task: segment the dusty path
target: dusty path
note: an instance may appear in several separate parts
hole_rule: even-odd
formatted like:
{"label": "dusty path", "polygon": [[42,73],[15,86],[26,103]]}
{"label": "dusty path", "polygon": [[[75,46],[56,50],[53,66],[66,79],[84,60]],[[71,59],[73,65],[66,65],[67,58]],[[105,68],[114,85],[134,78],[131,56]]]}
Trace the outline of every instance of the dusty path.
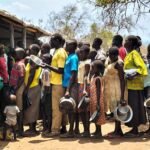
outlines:
{"label": "dusty path", "polygon": [[[105,140],[101,140],[81,139],[62,139],[58,138],[54,139],[50,138],[42,138],[40,134],[39,136],[28,138],[18,139],[18,141],[16,142],[4,142],[0,141],[0,150],[101,150],[99,149],[104,150],[150,150],[150,139],[137,138],[135,139],[119,139]],[[113,126],[114,127],[112,123],[110,124],[111,123],[104,125],[102,129],[103,133],[104,134],[105,134],[113,130]],[[128,130],[127,128],[123,126],[123,131],[127,131]],[[91,129],[94,130],[94,126],[92,125]],[[80,125],[81,127],[81,131],[82,129],[82,125]]]}

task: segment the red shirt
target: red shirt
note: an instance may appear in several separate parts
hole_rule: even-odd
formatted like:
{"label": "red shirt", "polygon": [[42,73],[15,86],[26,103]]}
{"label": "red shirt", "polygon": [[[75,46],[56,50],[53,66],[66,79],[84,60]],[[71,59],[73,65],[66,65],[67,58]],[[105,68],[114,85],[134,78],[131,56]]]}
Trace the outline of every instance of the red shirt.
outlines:
{"label": "red shirt", "polygon": [[127,53],[125,48],[123,46],[119,48],[119,54],[120,58],[124,61],[125,58]]}
{"label": "red shirt", "polygon": [[21,77],[24,77],[25,73],[25,67],[24,60],[20,60],[22,61],[19,61],[14,64],[12,69],[11,72],[10,78],[9,85],[14,87],[15,89],[16,85],[17,87],[18,81]]}
{"label": "red shirt", "polygon": [[9,76],[7,70],[7,66],[6,59],[4,57],[0,57],[0,76],[3,80],[5,84],[6,83],[8,82],[8,78]]}

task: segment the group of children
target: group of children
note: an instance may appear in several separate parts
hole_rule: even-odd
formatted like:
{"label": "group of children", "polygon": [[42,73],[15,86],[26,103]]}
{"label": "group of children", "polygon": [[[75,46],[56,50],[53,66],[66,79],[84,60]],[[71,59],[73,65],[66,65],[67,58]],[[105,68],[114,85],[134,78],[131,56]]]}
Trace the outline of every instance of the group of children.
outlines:
{"label": "group of children", "polygon": [[[125,125],[132,127],[132,130],[124,134],[121,128],[121,122],[115,119],[115,127],[114,131],[105,135],[109,138],[128,137],[139,137],[138,126],[147,122],[144,104],[145,99],[149,98],[149,88],[150,86],[148,70],[146,66],[149,62],[150,46],[148,46],[148,53],[146,59],[142,57],[140,50],[141,42],[139,38],[135,36],[127,36],[123,47],[123,38],[119,35],[114,36],[112,43],[112,46],[107,53],[101,48],[102,42],[101,38],[95,38],[92,45],[93,50],[90,52],[90,43],[83,43],[78,44],[76,40],[67,40],[66,43],[60,34],[54,34],[51,39],[50,44],[46,43],[40,47],[36,44],[32,44],[26,52],[26,57],[24,49],[19,47],[15,49],[15,53],[14,57],[15,61],[11,70],[10,77],[8,77],[6,61],[4,61],[4,46],[0,45],[0,76],[2,80],[0,80],[3,84],[2,88],[0,90],[1,104],[0,108],[1,114],[1,125],[3,128],[3,139],[6,140],[6,129],[11,126],[14,133],[14,139],[16,139],[16,132],[15,128],[17,127],[19,136],[31,136],[37,134],[36,125],[40,113],[43,120],[43,131],[42,136],[51,137],[60,135],[63,138],[72,138],[76,136],[81,137],[85,137],[102,138],[101,125],[105,124],[109,111],[112,118],[116,107],[120,104],[123,106],[129,104],[133,111],[133,119]],[[66,98],[72,97],[75,101],[76,105],[75,109],[66,113],[60,112],[58,99],[63,96]],[[96,118],[91,121],[95,123],[95,132],[90,135],[90,118],[96,111]],[[84,107],[78,107],[78,105],[84,96],[89,97],[89,103]],[[125,71],[130,69],[136,69],[136,73],[133,76],[125,77]],[[79,122],[80,118],[83,124],[84,132],[80,134]],[[34,56],[38,56],[44,62],[41,64],[36,62]],[[25,133],[22,124],[29,125],[29,129]],[[69,131],[66,130],[67,121],[67,117],[69,121]],[[150,135],[150,128],[146,133]]]}

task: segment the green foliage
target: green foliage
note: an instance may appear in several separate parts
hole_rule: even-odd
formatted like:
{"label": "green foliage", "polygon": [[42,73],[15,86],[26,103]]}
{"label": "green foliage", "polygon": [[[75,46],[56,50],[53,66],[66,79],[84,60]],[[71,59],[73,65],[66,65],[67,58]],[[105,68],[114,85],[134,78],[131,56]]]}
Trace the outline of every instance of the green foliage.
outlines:
{"label": "green foliage", "polygon": [[85,25],[86,15],[86,13],[84,12],[78,12],[78,8],[74,5],[69,5],[65,7],[64,7],[61,12],[55,13],[57,12],[50,12],[49,16],[48,17],[48,22],[46,27],[49,31],[54,32],[58,32],[62,34],[63,34],[66,39],[75,38],[82,30]]}
{"label": "green foliage", "polygon": [[136,24],[141,16],[145,15],[145,13],[150,13],[150,0],[84,0],[86,1],[90,4],[97,7],[96,8],[99,10],[99,14],[100,13],[105,26],[110,26],[108,27],[116,28],[116,32],[118,32],[121,30],[125,30],[129,31],[130,29],[130,27],[134,27],[134,24]]}
{"label": "green foliage", "polygon": [[96,4],[98,4],[102,6],[105,6],[112,3],[113,2],[118,1],[116,0],[96,0]]}
{"label": "green foliage", "polygon": [[89,29],[91,29],[89,34],[83,37],[83,40],[85,40],[91,43],[92,45],[92,43],[94,39],[94,38],[99,37],[104,40],[103,41],[102,47],[105,48],[103,49],[107,51],[108,49],[111,45],[113,36],[113,32],[112,32],[107,29],[102,28],[97,25],[99,24],[94,23],[92,25],[91,23],[91,28]]}

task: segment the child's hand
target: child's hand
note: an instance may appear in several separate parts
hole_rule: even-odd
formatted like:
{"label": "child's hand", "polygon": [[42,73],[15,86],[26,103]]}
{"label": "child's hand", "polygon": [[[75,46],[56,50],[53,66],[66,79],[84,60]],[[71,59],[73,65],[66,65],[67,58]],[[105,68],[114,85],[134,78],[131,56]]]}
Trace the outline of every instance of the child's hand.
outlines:
{"label": "child's hand", "polygon": [[70,95],[69,91],[66,91],[65,96],[65,98],[69,98],[70,96]]}
{"label": "child's hand", "polygon": [[133,80],[134,78],[134,76],[126,76],[127,80]]}
{"label": "child's hand", "polygon": [[125,100],[123,99],[121,99],[120,102],[121,105],[124,106],[127,104]]}
{"label": "child's hand", "polygon": [[39,67],[45,68],[46,66],[46,64],[45,63],[41,63],[40,65],[39,63]]}
{"label": "child's hand", "polygon": [[88,94],[84,89],[83,94],[84,96],[88,96]]}

